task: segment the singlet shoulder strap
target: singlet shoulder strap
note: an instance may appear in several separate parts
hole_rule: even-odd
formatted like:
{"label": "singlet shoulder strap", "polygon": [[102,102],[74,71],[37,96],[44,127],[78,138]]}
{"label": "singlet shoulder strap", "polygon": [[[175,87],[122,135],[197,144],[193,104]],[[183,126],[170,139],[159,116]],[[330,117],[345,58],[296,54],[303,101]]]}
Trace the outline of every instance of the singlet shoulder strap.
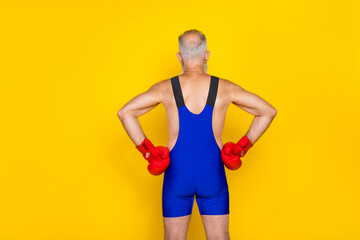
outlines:
{"label": "singlet shoulder strap", "polygon": [[218,87],[219,79],[218,77],[214,76],[211,75],[211,79],[209,91],[207,100],[206,104],[211,106],[214,107],[216,99]]}
{"label": "singlet shoulder strap", "polygon": [[185,105],[180,85],[179,78],[178,76],[173,76],[175,77],[171,78],[171,81],[173,92],[175,99],[177,107],[178,108]]}

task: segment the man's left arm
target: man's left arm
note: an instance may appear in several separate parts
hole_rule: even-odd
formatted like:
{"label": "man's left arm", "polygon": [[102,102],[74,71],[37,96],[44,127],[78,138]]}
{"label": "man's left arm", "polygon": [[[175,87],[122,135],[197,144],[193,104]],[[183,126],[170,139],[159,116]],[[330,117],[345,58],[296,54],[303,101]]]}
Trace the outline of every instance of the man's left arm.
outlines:
{"label": "man's left arm", "polygon": [[152,109],[160,103],[161,103],[161,82],[159,82],[150,87],[147,91],[140,94],[135,97],[128,102],[119,110],[118,110],[117,114],[125,130],[130,138],[136,146],[140,145],[146,137],[143,131],[139,122],[138,117],[144,114]]}

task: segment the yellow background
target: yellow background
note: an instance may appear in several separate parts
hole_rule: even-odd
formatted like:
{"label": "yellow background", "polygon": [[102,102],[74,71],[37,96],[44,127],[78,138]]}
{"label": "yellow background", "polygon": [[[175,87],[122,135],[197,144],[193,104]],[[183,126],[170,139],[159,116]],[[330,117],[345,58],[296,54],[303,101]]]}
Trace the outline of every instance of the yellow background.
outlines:
{"label": "yellow background", "polygon": [[[360,239],[360,191],[359,120],[360,100],[359,5],[355,1],[284,1],[27,1],[5,1],[0,2],[0,96],[1,106],[0,129],[0,239],[103,239],[162,239],[164,234],[161,207],[161,192],[163,176],[155,177],[146,171],[147,164],[128,137],[117,117],[117,112],[125,103],[157,82],[181,73],[181,66],[176,58],[177,38],[183,31],[193,28],[201,30],[206,34],[210,51],[209,74],[228,79],[259,95],[275,107],[278,113],[270,127],[243,159],[243,166],[237,171],[226,170],[230,193],[230,235],[232,239],[261,240],[301,240]],[[168,136],[164,107],[160,105],[139,119],[145,133],[155,145],[166,145]],[[236,141],[247,132],[253,116],[232,105],[228,110],[222,142]],[[191,240],[206,239],[196,203],[187,236]]]}

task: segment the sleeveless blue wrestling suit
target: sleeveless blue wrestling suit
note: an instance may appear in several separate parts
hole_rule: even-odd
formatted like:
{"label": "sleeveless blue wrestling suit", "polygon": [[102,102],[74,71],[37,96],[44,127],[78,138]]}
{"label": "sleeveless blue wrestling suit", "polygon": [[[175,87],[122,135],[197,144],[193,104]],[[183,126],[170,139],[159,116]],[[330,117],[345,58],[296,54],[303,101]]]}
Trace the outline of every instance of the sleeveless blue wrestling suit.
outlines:
{"label": "sleeveless blue wrestling suit", "polygon": [[178,111],[179,121],[179,133],[174,147],[170,152],[170,165],[164,173],[162,197],[163,217],[177,217],[191,214],[195,195],[199,209],[200,215],[218,215],[229,214],[229,194],[224,165],[221,159],[221,150],[218,146],[213,133],[212,122],[213,110],[217,93],[219,78],[211,75],[210,85],[206,105],[200,114],[194,114],[185,106],[178,75],[170,79]]}

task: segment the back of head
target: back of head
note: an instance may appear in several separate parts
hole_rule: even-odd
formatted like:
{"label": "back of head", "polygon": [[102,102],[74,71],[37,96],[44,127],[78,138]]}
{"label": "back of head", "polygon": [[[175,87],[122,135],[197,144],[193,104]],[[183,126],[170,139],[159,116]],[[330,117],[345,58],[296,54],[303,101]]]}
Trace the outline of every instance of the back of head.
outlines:
{"label": "back of head", "polygon": [[207,50],[207,44],[205,35],[200,31],[195,29],[191,29],[191,30],[186,31],[183,33],[178,37],[179,51],[182,57],[185,62],[196,60],[203,61],[203,59]]}

